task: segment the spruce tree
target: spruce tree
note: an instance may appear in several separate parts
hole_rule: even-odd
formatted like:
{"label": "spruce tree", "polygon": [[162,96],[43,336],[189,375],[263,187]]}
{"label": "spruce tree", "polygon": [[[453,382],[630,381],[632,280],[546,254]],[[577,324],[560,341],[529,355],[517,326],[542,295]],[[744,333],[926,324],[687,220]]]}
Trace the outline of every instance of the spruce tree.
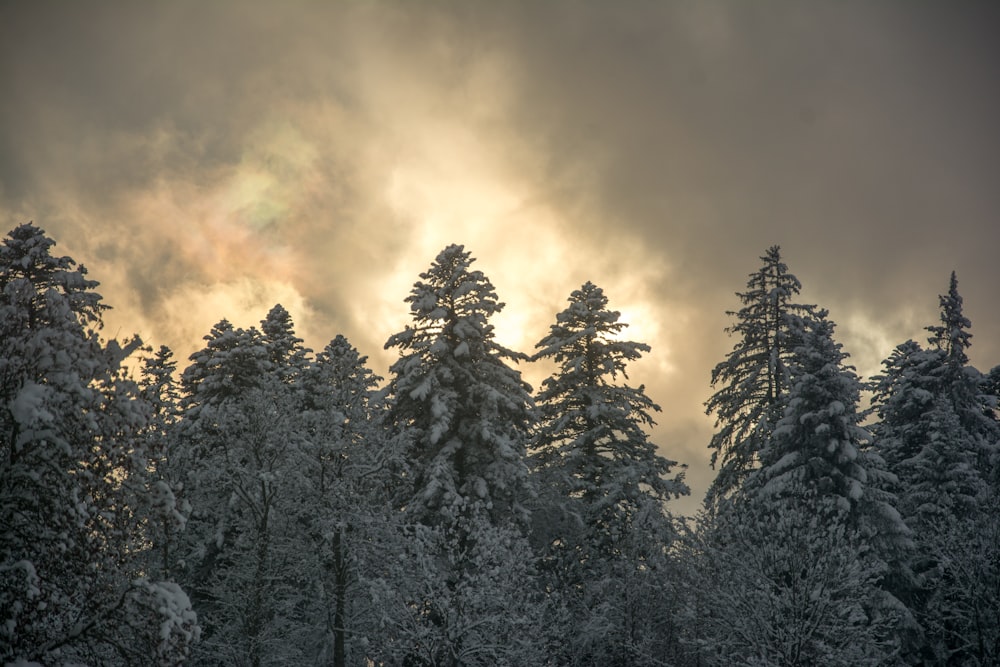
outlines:
{"label": "spruce tree", "polygon": [[924,661],[986,664],[997,657],[994,608],[1000,605],[995,517],[996,491],[992,484],[993,463],[1000,431],[992,411],[994,405],[987,378],[969,364],[967,351],[971,343],[971,322],[964,314],[955,274],[951,274],[948,293],[940,296],[940,324],[927,327],[929,348],[925,349],[913,341],[902,343],[884,363],[884,373],[873,382],[876,444],[899,482],[897,489],[904,518],[916,534],[916,549],[910,564],[918,579],[909,589],[907,598],[925,632],[914,654]]}
{"label": "spruce tree", "polygon": [[105,305],[83,266],[50,252],[55,242],[36,226],[27,223],[14,229],[0,244],[0,558],[0,662],[33,661],[48,664],[174,664],[184,659],[199,630],[185,592],[173,582],[148,579],[142,556],[148,538],[139,509],[147,492],[146,453],[140,433],[148,422],[150,411],[123,364],[141,346],[137,337],[123,344],[99,339]]}
{"label": "spruce tree", "polygon": [[788,359],[797,342],[789,328],[789,317],[808,315],[814,307],[794,302],[801,289],[801,284],[782,261],[779,246],[771,246],[761,258],[763,266],[750,276],[746,291],[737,293],[742,305],[739,311],[726,313],[737,320],[726,332],[739,337],[732,351],[712,371],[711,382],[716,391],[706,403],[707,413],[716,415],[716,431],[708,447],[713,450],[711,462],[719,471],[706,496],[706,505],[713,509],[719,501],[738,493],[746,477],[759,467],[759,452],[769,438],[776,423],[781,417],[789,388]]}
{"label": "spruce tree", "polygon": [[616,340],[626,325],[616,311],[609,310],[607,296],[589,281],[571,294],[568,307],[557,315],[548,335],[538,343],[535,359],[551,359],[558,365],[555,374],[544,381],[537,398],[541,418],[532,442],[532,457],[540,488],[545,488],[541,519],[537,521],[555,582],[571,612],[568,621],[581,641],[565,642],[563,658],[575,664],[644,664],[657,651],[650,648],[659,638],[636,619],[653,617],[664,612],[647,593],[656,589],[656,576],[664,576],[664,554],[672,538],[673,520],[664,506],[669,499],[689,493],[681,473],[670,475],[677,463],[660,456],[644,430],[655,425],[651,413],[661,411],[641,387],[625,385],[627,364],[651,349],[643,343]]}
{"label": "spruce tree", "polygon": [[942,389],[950,400],[961,424],[975,450],[980,473],[987,479],[992,473],[992,465],[1000,438],[1000,426],[991,413],[992,400],[989,396],[989,380],[969,363],[967,350],[971,345],[971,322],[963,313],[963,299],[959,293],[956,273],[951,272],[948,294],[939,296],[940,310],[940,325],[926,327],[932,335],[927,341],[944,355],[944,363],[941,374],[944,385]]}
{"label": "spruce tree", "polygon": [[946,388],[947,352],[938,349],[924,350],[915,341],[908,341],[897,347],[883,363],[884,373],[875,378],[873,400],[878,420],[873,426],[878,449],[890,469],[899,479],[897,489],[904,518],[915,529],[922,530],[922,524],[964,517],[977,512],[987,488],[978,468],[977,449],[964,429]]}
{"label": "spruce tree", "polygon": [[[710,517],[700,554],[711,611],[704,623],[724,649],[723,664],[747,654],[766,664],[883,664],[899,649],[899,633],[911,619],[892,591],[894,580],[906,576],[905,563],[910,547],[910,532],[900,517],[888,486],[893,480],[880,457],[870,449],[870,435],[861,425],[863,415],[857,408],[862,385],[833,336],[834,325],[820,309],[807,316],[786,318],[789,338],[797,342],[786,362],[788,388],[783,411],[759,453],[761,467],[746,478],[740,498],[727,512]],[[740,618],[755,607],[760,608],[751,620]]]}
{"label": "spruce tree", "polygon": [[819,310],[808,317],[789,320],[798,343],[788,361],[790,386],[786,409],[761,453],[762,468],[747,481],[760,503],[791,498],[814,503],[814,511],[821,515],[825,508],[836,507],[837,514],[850,518],[852,527],[877,544],[879,554],[888,560],[897,561],[908,549],[909,533],[896,508],[896,499],[889,489],[895,478],[887,472],[884,460],[870,447],[871,435],[861,425],[863,415],[858,407],[862,385],[852,366],[845,364],[847,355],[833,338],[834,323],[827,319],[825,311]]}
{"label": "spruce tree", "polygon": [[[474,258],[460,244],[447,246],[415,285],[408,298],[413,324],[390,338],[385,348],[398,348],[401,356],[390,368],[387,415],[394,437],[401,442],[408,466],[399,496],[406,521],[398,538],[408,544],[406,561],[386,564],[384,660],[420,664],[527,664],[537,660],[532,643],[526,640],[539,631],[529,586],[511,586],[514,581],[525,582],[529,576],[525,531],[532,492],[524,450],[534,415],[530,389],[510,363],[527,358],[498,344],[489,319],[504,308],[487,276],[471,267]],[[503,614],[504,607],[520,611]],[[413,580],[414,571],[425,579]]]}
{"label": "spruce tree", "polygon": [[535,419],[530,389],[508,363],[526,360],[525,355],[504,348],[496,340],[489,319],[505,306],[498,299],[493,286],[483,273],[470,267],[474,259],[461,245],[446,246],[407,297],[414,323],[387,340],[386,349],[399,348],[401,357],[390,366],[389,419],[408,438],[413,480],[412,497],[406,502],[408,514],[431,525],[441,519],[452,521],[471,514],[484,513],[490,520],[500,522],[511,518],[523,522],[527,514],[526,502],[532,494],[529,486],[525,452],[528,429]]}

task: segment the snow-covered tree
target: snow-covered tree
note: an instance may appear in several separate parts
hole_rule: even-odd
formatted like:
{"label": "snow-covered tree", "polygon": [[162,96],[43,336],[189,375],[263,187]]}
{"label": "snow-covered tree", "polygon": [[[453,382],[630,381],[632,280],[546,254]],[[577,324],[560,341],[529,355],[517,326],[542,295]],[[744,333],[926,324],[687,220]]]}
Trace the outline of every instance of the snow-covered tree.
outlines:
{"label": "snow-covered tree", "polygon": [[261,332],[272,370],[283,383],[290,383],[297,380],[309,363],[310,350],[303,345],[304,341],[295,334],[291,315],[280,304],[276,304],[261,322]]}
{"label": "snow-covered tree", "polygon": [[53,664],[174,664],[184,659],[199,630],[185,592],[173,583],[148,580],[140,556],[148,540],[137,508],[145,487],[146,457],[140,432],[148,421],[149,409],[122,363],[141,346],[137,337],[123,344],[99,339],[103,313],[107,308],[84,269],[69,258],[50,254],[55,242],[32,223],[16,227],[0,245],[0,560],[0,662],[24,660]]}
{"label": "snow-covered tree", "polygon": [[380,604],[379,631],[372,655],[376,664],[419,665],[429,667],[491,667],[495,665],[546,665],[545,644],[539,639],[546,631],[540,626],[542,605],[533,583],[533,553],[517,527],[481,521],[460,526],[452,523],[398,525],[399,538],[392,548],[392,558],[384,561],[381,578],[373,581],[373,597]]}
{"label": "snow-covered tree", "polygon": [[956,275],[953,271],[950,277],[948,294],[939,296],[941,325],[926,327],[931,334],[927,341],[944,355],[944,362],[941,374],[943,392],[952,403],[961,425],[966,432],[975,451],[980,472],[987,479],[992,472],[993,461],[1000,443],[1000,426],[991,411],[995,401],[989,395],[989,380],[969,364],[967,350],[971,345],[971,322],[963,313],[963,299],[959,293]]}
{"label": "snow-covered tree", "polygon": [[481,271],[471,269],[473,258],[461,245],[449,245],[437,257],[429,270],[421,275],[407,299],[414,323],[390,338],[385,348],[400,348],[400,358],[390,367],[389,414],[395,428],[405,430],[410,446],[414,493],[406,505],[411,516],[432,524],[440,519],[453,520],[474,510],[487,513],[494,521],[525,520],[530,491],[525,454],[527,432],[534,418],[530,389],[508,363],[524,360],[525,356],[502,347],[496,340],[489,319],[505,306],[498,300],[493,286]]}
{"label": "snow-covered tree", "polygon": [[[560,487],[568,502],[577,499],[589,518],[588,525],[605,534],[604,543],[648,503],[660,505],[671,498],[689,493],[682,474],[670,475],[677,463],[660,456],[644,430],[655,425],[651,413],[661,410],[646,394],[643,386],[628,387],[626,366],[651,348],[646,344],[615,339],[628,324],[619,321],[620,313],[607,309],[608,301],[602,290],[589,282],[570,295],[570,306],[560,313],[548,336],[538,343],[535,359],[551,359],[559,366],[555,374],[544,381],[537,398],[541,420],[532,441],[533,459],[546,478]],[[615,548],[606,544],[602,548],[611,552]]]}
{"label": "snow-covered tree", "polygon": [[297,588],[286,576],[295,554],[304,548],[304,540],[289,520],[288,477],[297,464],[296,449],[301,437],[297,420],[301,401],[287,379],[293,374],[287,365],[274,362],[292,357],[287,349],[281,357],[273,354],[274,335],[261,334],[256,328],[236,329],[223,319],[206,338],[206,348],[194,354],[182,377],[184,413],[179,433],[186,447],[176,455],[187,476],[183,481],[192,510],[185,534],[185,576],[205,630],[196,658],[214,664],[261,664],[278,660],[305,659],[297,649],[290,654],[280,613],[288,598],[297,594]]}
{"label": "snow-covered tree", "polygon": [[886,606],[880,586],[886,568],[859,533],[851,529],[846,510],[831,499],[786,498],[775,504],[763,507],[741,502],[720,518],[722,524],[692,536],[681,553],[692,573],[687,611],[689,630],[687,641],[689,664],[728,666],[732,665],[843,666],[898,664],[898,639],[899,611]]}
{"label": "snow-covered tree", "polygon": [[917,533],[920,553],[928,555],[933,567],[925,572],[922,579],[920,619],[927,639],[923,656],[925,663],[985,665],[1000,664],[1000,520],[1000,503],[992,495],[979,513],[952,521],[941,521],[932,529]]}
{"label": "snow-covered tree", "polygon": [[908,341],[897,347],[883,363],[885,373],[874,380],[874,401],[879,421],[873,426],[879,451],[898,480],[899,508],[913,529],[922,530],[924,523],[936,524],[943,519],[964,517],[977,512],[987,487],[977,468],[977,448],[961,424],[953,402],[945,390],[946,352],[936,349],[924,350],[916,342]]}
{"label": "snow-covered tree", "polygon": [[706,496],[706,505],[710,507],[740,491],[744,479],[759,466],[759,452],[769,438],[776,423],[782,416],[787,393],[790,387],[787,362],[797,342],[789,328],[789,316],[807,316],[815,307],[793,302],[802,285],[782,261],[779,246],[771,246],[762,257],[763,266],[750,276],[746,291],[737,293],[743,307],[739,311],[726,313],[737,320],[726,332],[739,338],[733,349],[712,371],[712,385],[717,390],[706,403],[707,412],[715,415],[717,432],[713,435],[709,447],[713,450],[711,462],[719,471]]}
{"label": "snow-covered tree", "polygon": [[191,363],[182,373],[183,404],[186,420],[199,419],[202,406],[218,405],[228,398],[238,397],[247,391],[259,387],[261,380],[273,368],[269,353],[259,331],[255,328],[246,329],[236,328],[224,318],[205,336],[206,346],[192,355],[190,359]]}
{"label": "snow-covered tree", "polygon": [[[471,268],[473,257],[460,245],[449,245],[438,256],[407,297],[414,323],[390,338],[385,347],[400,349],[400,358],[390,367],[391,378],[387,389],[388,419],[395,438],[401,440],[408,465],[400,498],[407,522],[404,531],[421,531],[420,559],[432,558],[439,574],[430,582],[413,581],[403,570],[392,588],[405,599],[405,623],[395,614],[386,614],[400,635],[413,639],[412,622],[438,637],[446,637],[449,645],[433,655],[450,656],[448,664],[518,663],[512,653],[500,659],[490,651],[474,661],[469,651],[485,637],[512,635],[516,628],[536,627],[522,618],[495,614],[490,609],[505,607],[527,610],[530,588],[498,586],[524,567],[517,560],[525,547],[524,530],[532,493],[524,450],[534,415],[530,389],[508,363],[526,359],[496,342],[489,318],[504,308],[485,274]],[[474,606],[459,602],[465,594],[478,590],[503,596]],[[413,643],[410,658],[420,664],[438,664],[446,658],[429,658]],[[479,541],[498,534],[504,536],[489,543],[502,551],[489,553],[479,547]],[[435,608],[456,610],[453,614],[424,613]]]}
{"label": "snow-covered tree", "polygon": [[790,387],[784,413],[760,455],[762,467],[749,478],[747,484],[760,502],[792,497],[807,500],[832,500],[869,539],[883,541],[881,554],[898,558],[907,549],[909,532],[895,506],[896,500],[888,488],[896,479],[886,471],[885,461],[869,447],[871,436],[860,424],[863,416],[858,407],[862,385],[853,368],[845,363],[847,355],[833,338],[834,324],[826,318],[826,311],[817,311],[809,317],[789,319],[797,344],[788,362]]}
{"label": "snow-covered tree", "polygon": [[[707,514],[701,551],[695,553],[710,600],[695,613],[711,647],[708,657],[722,664],[842,664],[882,664],[896,658],[901,648],[901,637],[913,629],[912,615],[896,595],[899,581],[909,580],[908,560],[912,546],[911,533],[898,512],[891,489],[895,479],[871,445],[871,436],[861,425],[864,415],[858,408],[862,385],[833,334],[834,325],[822,310],[812,309],[805,315],[786,315],[784,324],[788,340],[795,343],[784,361],[786,386],[782,414],[773,423],[758,453],[760,467],[748,475],[740,490],[739,502],[728,504],[726,512]],[[755,608],[752,620],[739,618]]]}
{"label": "snow-covered tree", "polygon": [[191,508],[184,496],[183,472],[177,469],[177,463],[174,459],[174,450],[177,445],[177,427],[180,416],[180,391],[175,376],[177,364],[170,349],[162,345],[154,355],[144,358],[141,373],[141,390],[143,398],[151,408],[150,420],[142,432],[147,457],[149,493],[143,507],[138,510],[145,512],[150,550],[148,561],[150,570],[161,572],[163,577],[170,577],[177,565],[180,535],[186,525]]}
{"label": "snow-covered tree", "polygon": [[558,365],[555,374],[544,381],[537,398],[541,418],[532,443],[533,458],[539,488],[544,488],[536,530],[562,601],[570,607],[569,623],[576,628],[590,628],[577,634],[581,641],[567,642],[565,659],[577,664],[606,664],[619,659],[631,664],[645,664],[643,645],[649,640],[639,619],[648,617],[650,600],[640,593],[654,590],[652,568],[663,566],[664,553],[671,539],[672,519],[663,505],[671,498],[688,493],[682,474],[670,475],[677,463],[661,456],[643,429],[654,426],[651,413],[661,410],[639,387],[625,385],[627,364],[650,350],[645,344],[615,338],[627,325],[619,320],[620,313],[608,309],[608,300],[601,289],[589,282],[571,294],[568,307],[558,315],[548,334],[537,346],[536,359],[551,359]]}
{"label": "snow-covered tree", "polygon": [[911,340],[898,346],[884,363],[884,373],[873,381],[876,445],[900,483],[896,486],[901,513],[915,533],[916,549],[910,564],[918,579],[907,591],[907,599],[926,633],[915,653],[928,661],[964,664],[998,652],[993,648],[983,648],[993,640],[981,631],[995,620],[976,592],[961,587],[972,584],[986,591],[997,591],[1000,581],[988,582],[990,572],[996,572],[1000,554],[992,545],[992,555],[981,556],[982,538],[994,532],[987,524],[995,521],[996,492],[990,483],[1000,430],[992,412],[995,400],[990,395],[988,379],[968,364],[967,350],[971,343],[970,322],[963,312],[956,276],[952,272],[948,294],[940,296],[941,324],[928,327],[930,348],[925,349]]}
{"label": "snow-covered tree", "polygon": [[304,433],[301,449],[301,464],[296,471],[295,488],[299,510],[293,519],[310,541],[296,570],[309,582],[295,608],[301,619],[289,638],[302,645],[312,645],[310,664],[329,664],[335,667],[362,663],[376,619],[366,582],[377,562],[385,556],[380,549],[397,547],[386,543],[390,520],[385,492],[391,467],[384,444],[381,400],[375,389],[381,379],[365,366],[366,359],[340,334],[319,353],[303,374],[301,386],[305,405],[300,418]]}

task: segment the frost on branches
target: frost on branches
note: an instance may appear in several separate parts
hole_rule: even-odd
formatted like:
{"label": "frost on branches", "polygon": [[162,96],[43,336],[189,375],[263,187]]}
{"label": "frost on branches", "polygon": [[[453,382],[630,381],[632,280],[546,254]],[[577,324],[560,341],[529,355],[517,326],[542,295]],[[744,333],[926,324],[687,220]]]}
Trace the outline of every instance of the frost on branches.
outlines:
{"label": "frost on branches", "polygon": [[525,458],[526,435],[534,417],[530,389],[508,362],[526,360],[524,355],[508,350],[495,341],[489,318],[503,309],[491,283],[480,271],[471,269],[472,255],[459,245],[450,245],[439,254],[429,270],[421,275],[407,299],[414,323],[388,340],[386,348],[399,348],[401,357],[390,367],[389,410],[393,424],[407,433],[413,478],[413,494],[407,504],[410,515],[433,524],[439,519],[455,521],[466,515],[482,513],[498,522],[510,517],[523,523],[527,514],[526,501],[531,495]]}
{"label": "frost on branches", "polygon": [[670,476],[677,463],[660,456],[643,429],[655,425],[650,413],[661,410],[644,392],[644,387],[627,386],[626,366],[650,350],[647,345],[615,338],[627,325],[619,320],[620,314],[607,308],[608,300],[601,289],[589,282],[571,294],[568,307],[557,316],[548,336],[539,342],[536,358],[551,359],[557,364],[556,374],[545,380],[537,398],[541,418],[532,443],[532,455],[541,496],[534,523],[551,585],[567,612],[565,621],[570,628],[587,628],[575,642],[563,642],[561,660],[577,664],[623,659],[634,665],[645,664],[656,652],[662,629],[638,621],[657,617],[657,599],[651,596],[668,566],[665,553],[673,538],[673,519],[665,510],[666,500],[689,493],[681,472]]}
{"label": "frost on branches", "polygon": [[[0,527],[0,661],[29,660],[48,664],[78,662],[101,664],[173,664],[183,659],[199,630],[186,596],[173,584],[146,581],[141,558],[146,543],[145,528],[135,511],[146,488],[146,455],[139,435],[151,412],[120,364],[141,345],[137,338],[123,343],[101,340],[98,333],[105,306],[85,270],[70,258],[51,255],[54,242],[32,224],[16,227],[0,246]],[[169,591],[169,604],[149,603]]]}
{"label": "frost on branches", "polygon": [[390,338],[385,347],[400,349],[400,358],[391,366],[387,415],[394,437],[402,442],[408,467],[400,495],[403,517],[398,544],[405,544],[404,558],[388,568],[384,590],[384,643],[397,663],[408,664],[529,664],[535,661],[524,652],[535,644],[529,638],[541,631],[531,578],[528,542],[524,535],[532,495],[525,456],[526,440],[534,418],[530,389],[508,362],[526,358],[497,344],[489,318],[503,309],[489,280],[471,266],[473,258],[462,246],[450,245],[443,250],[407,297],[414,323]]}
{"label": "frost on branches", "polygon": [[801,291],[801,284],[782,261],[779,246],[771,246],[761,258],[763,266],[750,276],[745,292],[737,293],[743,306],[739,311],[726,313],[736,318],[736,323],[726,331],[738,337],[733,350],[712,371],[711,382],[716,391],[706,403],[707,412],[715,415],[717,430],[708,446],[713,450],[711,462],[719,471],[707,494],[706,503],[709,508],[738,492],[744,479],[759,466],[759,453],[782,413],[789,386],[788,359],[797,343],[789,325],[789,317],[810,315],[815,306],[794,303],[793,299]]}
{"label": "frost on branches", "polygon": [[940,296],[940,325],[928,326],[930,347],[925,349],[912,340],[899,345],[884,363],[884,373],[874,379],[874,409],[880,420],[874,425],[878,448],[899,480],[896,489],[904,519],[916,534],[916,549],[909,563],[917,578],[905,593],[923,629],[923,637],[912,652],[923,661],[960,664],[990,664],[1000,657],[997,610],[1000,606],[1000,546],[997,542],[995,467],[1000,431],[994,412],[995,400],[986,377],[968,363],[967,349],[971,346],[970,320],[964,315],[956,277],[952,272],[947,295]]}

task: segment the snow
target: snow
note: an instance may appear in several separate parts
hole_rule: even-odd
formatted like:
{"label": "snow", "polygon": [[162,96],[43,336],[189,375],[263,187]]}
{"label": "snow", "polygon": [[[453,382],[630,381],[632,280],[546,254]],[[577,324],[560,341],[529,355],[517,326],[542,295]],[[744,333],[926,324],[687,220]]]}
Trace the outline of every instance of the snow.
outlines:
{"label": "snow", "polygon": [[40,422],[49,423],[54,422],[54,416],[44,406],[47,391],[45,386],[27,380],[16,397],[9,404],[10,411],[16,422],[23,427],[29,427]]}

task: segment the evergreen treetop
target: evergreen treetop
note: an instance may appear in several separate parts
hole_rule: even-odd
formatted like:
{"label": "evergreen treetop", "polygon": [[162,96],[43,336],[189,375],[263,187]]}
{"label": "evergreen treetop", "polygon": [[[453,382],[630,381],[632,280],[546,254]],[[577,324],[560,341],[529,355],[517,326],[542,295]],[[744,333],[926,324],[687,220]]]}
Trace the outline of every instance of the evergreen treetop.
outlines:
{"label": "evergreen treetop", "polygon": [[526,517],[525,501],[531,496],[524,456],[527,433],[535,418],[530,388],[507,362],[524,360],[527,356],[506,349],[497,342],[489,318],[504,308],[491,283],[481,271],[470,268],[474,260],[462,245],[449,245],[438,255],[428,271],[421,274],[408,297],[413,323],[387,340],[386,348],[400,348],[400,357],[390,368],[391,379],[387,388],[389,416],[398,433],[408,440],[413,473],[414,495],[408,504],[410,511],[430,522],[483,511],[495,518],[514,516],[523,521]]}
{"label": "evergreen treetop", "polygon": [[716,416],[716,432],[708,445],[712,451],[711,463],[719,471],[706,496],[706,505],[711,508],[720,500],[738,492],[747,476],[759,466],[759,453],[782,414],[789,385],[788,359],[797,343],[789,324],[789,317],[809,315],[815,307],[794,302],[801,289],[801,284],[782,261],[779,246],[771,246],[761,258],[763,266],[749,276],[746,291],[737,293],[742,305],[739,311],[726,312],[737,321],[725,331],[739,337],[732,351],[712,370],[711,383],[716,390],[706,403],[706,412]]}

